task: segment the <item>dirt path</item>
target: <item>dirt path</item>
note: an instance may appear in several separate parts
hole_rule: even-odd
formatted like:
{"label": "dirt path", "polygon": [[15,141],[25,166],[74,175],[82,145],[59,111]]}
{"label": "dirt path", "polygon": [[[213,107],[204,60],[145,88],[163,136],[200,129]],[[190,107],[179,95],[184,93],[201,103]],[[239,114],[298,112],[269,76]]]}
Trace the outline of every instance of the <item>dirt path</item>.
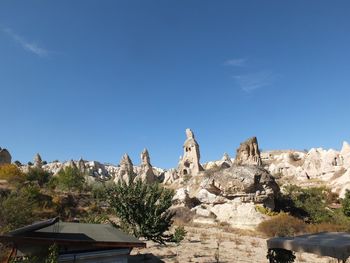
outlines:
{"label": "dirt path", "polygon": [[[235,231],[231,232],[218,228],[209,226],[207,227],[186,227],[187,234],[185,240],[178,246],[171,244],[166,246],[162,246],[152,242],[147,242],[147,248],[140,250],[133,250],[132,255],[140,254],[137,258],[141,261],[130,261],[134,262],[164,262],[181,263],[185,262],[210,263],[218,262],[223,263],[267,263],[266,255],[267,251],[266,243],[266,239],[254,236],[254,233],[246,233],[242,231]],[[295,262],[320,263],[332,263],[337,261],[333,259],[318,256],[306,253],[296,253],[296,258]]]}

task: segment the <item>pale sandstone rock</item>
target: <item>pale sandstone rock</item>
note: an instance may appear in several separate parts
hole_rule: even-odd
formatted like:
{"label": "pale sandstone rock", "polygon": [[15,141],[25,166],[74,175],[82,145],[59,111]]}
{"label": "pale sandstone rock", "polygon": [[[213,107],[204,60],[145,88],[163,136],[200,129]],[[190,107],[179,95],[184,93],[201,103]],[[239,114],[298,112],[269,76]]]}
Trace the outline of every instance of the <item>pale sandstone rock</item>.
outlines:
{"label": "pale sandstone rock", "polygon": [[136,176],[135,172],[134,174],[133,164],[130,158],[127,154],[124,154],[120,162],[120,168],[118,172],[115,177],[114,182],[118,182],[121,180],[126,181],[124,182],[128,183],[134,180]]}
{"label": "pale sandstone rock", "polygon": [[38,168],[42,168],[42,159],[39,153],[38,152],[35,156],[33,162],[34,160],[34,167]]}
{"label": "pale sandstone rock", "polygon": [[149,183],[153,183],[157,180],[155,174],[154,174],[152,166],[150,162],[150,158],[149,153],[147,149],[144,149],[142,153],[141,154],[141,162],[139,174],[135,177],[136,181],[139,177],[143,182]]}
{"label": "pale sandstone rock", "polygon": [[342,148],[340,152],[341,155],[343,159],[344,164],[343,162],[343,164],[344,168],[349,169],[350,167],[350,144],[344,141],[343,144]]}
{"label": "pale sandstone rock", "polygon": [[166,184],[170,184],[174,183],[178,178],[179,180],[179,177],[177,171],[175,169],[171,169],[167,171],[165,171],[164,175],[164,179],[163,183]]}
{"label": "pale sandstone rock", "polygon": [[254,229],[267,217],[256,211],[254,203],[242,203],[239,199],[235,199],[231,201],[224,204],[219,204],[208,208],[216,217],[216,221],[222,222],[229,223],[232,227],[246,229]]}
{"label": "pale sandstone rock", "polygon": [[189,206],[191,200],[189,196],[188,190],[184,188],[179,188],[181,189],[177,189],[174,196],[172,200],[173,205],[176,206]]}
{"label": "pale sandstone rock", "polygon": [[183,146],[184,150],[184,154],[182,158],[180,160],[178,167],[178,171],[180,176],[189,175],[197,175],[199,172],[204,170],[201,165],[199,161],[200,161],[200,155],[199,146],[196,140],[195,139],[194,134],[190,129],[186,129],[186,134],[187,138]]}
{"label": "pale sandstone rock", "polygon": [[[279,192],[279,188],[273,177],[263,168],[256,166],[241,166],[233,165],[232,167],[215,172],[211,175],[208,175],[204,177],[201,183],[201,187],[213,194],[222,196],[230,199],[238,197],[247,201],[253,201],[261,204],[266,199],[273,198]],[[255,195],[259,190],[259,196]]]}
{"label": "pale sandstone rock", "polygon": [[258,146],[258,142],[256,137],[253,137],[240,144],[239,149],[238,147],[235,160],[235,164],[240,165],[256,165],[260,166],[262,163],[260,155],[260,151]]}

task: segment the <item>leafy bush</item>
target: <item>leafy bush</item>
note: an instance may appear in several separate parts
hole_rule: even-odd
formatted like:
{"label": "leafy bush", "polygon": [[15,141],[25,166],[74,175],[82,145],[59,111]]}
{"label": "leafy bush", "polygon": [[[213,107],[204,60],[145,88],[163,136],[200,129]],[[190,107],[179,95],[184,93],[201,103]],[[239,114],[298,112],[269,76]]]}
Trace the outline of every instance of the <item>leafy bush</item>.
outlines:
{"label": "leafy bush", "polygon": [[5,164],[0,166],[0,179],[6,180],[10,183],[20,183],[24,182],[25,178],[25,176],[17,166],[13,164]]}
{"label": "leafy bush", "polygon": [[28,194],[24,191],[19,191],[17,192],[13,192],[7,196],[3,197],[0,197],[0,232],[4,232],[9,231],[14,229],[31,223],[36,220],[33,212],[35,208],[35,204],[30,198]]}
{"label": "leafy bush", "polygon": [[187,233],[184,227],[182,226],[176,228],[171,241],[177,243],[175,244],[179,244],[185,237]]}
{"label": "leafy bush", "polygon": [[169,211],[174,193],[172,190],[166,189],[158,184],[150,184],[144,183],[140,179],[128,184],[124,181],[121,181],[108,191],[108,200],[111,207],[122,222],[125,230],[129,230],[131,232],[137,237],[142,237],[163,244],[167,241],[171,241],[173,235],[166,234],[173,222],[172,220],[174,213]]}
{"label": "leafy bush", "polygon": [[342,201],[342,210],[344,214],[345,215],[349,217],[350,215],[350,192],[347,188],[344,199]]}
{"label": "leafy bush", "polygon": [[297,217],[303,218],[311,223],[331,222],[333,219],[333,213],[327,206],[333,201],[334,197],[329,189],[322,187],[302,188],[298,186],[293,185],[289,185],[284,189],[286,193],[278,198],[277,203],[278,208],[283,211],[288,212]]}
{"label": "leafy bush", "polygon": [[58,172],[57,181],[55,182],[50,182],[51,185],[55,183],[57,183],[57,185],[60,189],[65,190],[71,191],[73,190],[77,190],[81,191],[84,185],[85,180],[83,174],[81,174],[81,173],[77,167],[68,166],[63,169],[62,169]]}
{"label": "leafy bush", "polygon": [[270,209],[264,207],[260,205],[256,205],[255,207],[257,211],[261,213],[262,214],[270,216],[274,216],[278,214],[278,212],[273,211]]}
{"label": "leafy bush", "polygon": [[279,215],[275,216],[270,219],[266,221],[264,221],[258,225],[258,230],[266,235],[270,237],[274,237],[281,236],[281,237],[288,236],[294,236],[298,234],[306,232],[307,228],[307,224],[303,221],[299,219],[285,213],[280,213]]}
{"label": "leafy bush", "polygon": [[51,174],[47,171],[43,170],[42,168],[34,167],[32,168],[30,167],[26,175],[27,180],[30,181],[37,181],[40,186],[42,186],[48,182],[50,178]]}

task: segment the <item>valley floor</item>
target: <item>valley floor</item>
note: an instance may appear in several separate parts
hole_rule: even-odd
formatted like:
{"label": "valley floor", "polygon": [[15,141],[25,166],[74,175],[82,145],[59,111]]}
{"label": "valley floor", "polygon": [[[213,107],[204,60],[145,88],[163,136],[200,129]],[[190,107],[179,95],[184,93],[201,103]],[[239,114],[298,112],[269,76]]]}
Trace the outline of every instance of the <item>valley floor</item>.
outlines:
{"label": "valley floor", "polygon": [[[238,231],[229,231],[211,226],[203,227],[186,227],[187,234],[186,237],[179,246],[173,245],[162,246],[152,242],[147,242],[147,249],[134,249],[130,258],[130,263],[143,262],[162,262],[181,263],[185,262],[212,263],[217,262],[224,263],[267,263],[266,254],[267,254],[266,239],[255,236],[253,232]],[[320,263],[334,263],[339,261],[326,257],[321,257],[310,254],[297,252],[295,262]]]}

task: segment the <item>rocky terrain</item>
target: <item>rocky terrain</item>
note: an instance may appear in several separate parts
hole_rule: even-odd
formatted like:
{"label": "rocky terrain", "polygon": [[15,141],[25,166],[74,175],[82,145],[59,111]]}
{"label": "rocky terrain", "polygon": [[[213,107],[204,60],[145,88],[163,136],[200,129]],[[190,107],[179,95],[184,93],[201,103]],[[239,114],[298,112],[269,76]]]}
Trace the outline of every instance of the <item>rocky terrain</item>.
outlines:
{"label": "rocky terrain", "polygon": [[[253,137],[240,144],[237,150],[235,158],[230,158],[226,152],[222,159],[202,164],[200,162],[200,148],[193,131],[187,129],[183,149],[184,153],[180,160],[177,168],[166,170],[152,166],[149,153],[145,148],[140,155],[140,165],[135,165],[127,154],[122,155],[119,165],[104,164],[97,161],[73,160],[62,162],[57,161],[49,163],[43,162],[41,157],[38,153],[34,158],[32,166],[41,167],[55,175],[63,168],[67,166],[75,166],[86,175],[88,181],[92,183],[96,181],[112,181],[117,182],[121,180],[127,181],[140,179],[148,183],[159,182],[176,191],[173,201],[173,209],[184,208],[192,212],[194,223],[214,224],[223,222],[235,227],[253,229],[267,217],[256,210],[258,205],[273,210],[275,196],[280,190],[281,185],[290,183],[305,186],[325,185],[343,197],[346,189],[350,188],[350,145],[344,141],[341,151],[331,149],[313,148],[308,151],[285,150],[260,152],[257,138]],[[0,149],[0,163],[11,163],[11,154],[5,149]],[[21,169],[27,170],[30,165],[20,165]]]}

